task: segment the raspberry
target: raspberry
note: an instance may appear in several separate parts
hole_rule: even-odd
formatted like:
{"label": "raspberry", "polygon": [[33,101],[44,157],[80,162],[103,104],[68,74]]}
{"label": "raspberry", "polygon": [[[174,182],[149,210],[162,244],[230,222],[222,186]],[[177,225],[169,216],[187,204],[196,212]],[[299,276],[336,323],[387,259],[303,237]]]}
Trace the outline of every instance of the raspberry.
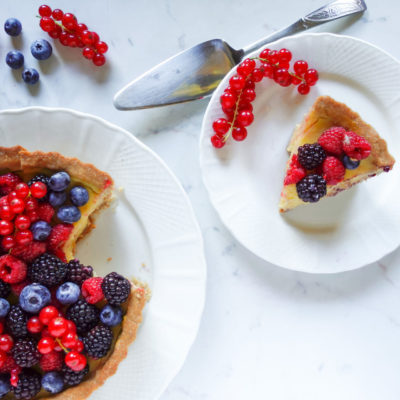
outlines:
{"label": "raspberry", "polygon": [[14,190],[15,186],[22,181],[20,177],[13,173],[6,173],[8,174],[1,175],[0,178],[0,195],[6,195],[10,193]]}
{"label": "raspberry", "polygon": [[326,195],[326,182],[322,176],[316,174],[312,174],[307,176],[300,181],[296,185],[297,193],[300,199],[306,202],[315,202],[319,201],[322,197]]}
{"label": "raspberry", "polygon": [[104,297],[101,286],[103,281],[103,278],[99,277],[93,277],[84,281],[82,285],[82,294],[86,301],[90,304],[94,304],[102,300]]}
{"label": "raspberry", "polygon": [[21,367],[31,367],[35,365],[39,362],[40,358],[40,354],[37,348],[37,342],[32,338],[24,338],[16,341],[12,350],[12,356],[17,364]]}
{"label": "raspberry", "polygon": [[285,179],[284,180],[284,185],[294,184],[296,183],[306,176],[306,170],[302,167],[298,161],[298,159],[297,154],[294,154],[291,159],[290,162]]}
{"label": "raspberry", "polygon": [[128,299],[131,289],[131,284],[127,279],[115,272],[112,272],[105,276],[103,280],[102,287],[103,292],[106,299],[109,304],[114,305],[119,305],[123,303]]}
{"label": "raspberry", "polygon": [[55,212],[54,208],[48,203],[41,203],[43,204],[39,204],[37,209],[36,209],[39,219],[48,222],[49,224]]}
{"label": "raspberry", "polygon": [[41,255],[46,252],[46,242],[33,241],[25,245],[17,245],[11,249],[10,254],[26,262],[30,262]]}
{"label": "raspberry", "polygon": [[54,286],[63,282],[65,277],[67,273],[67,265],[58,258],[47,253],[42,254],[42,255],[35,259],[33,263],[29,266],[28,271],[28,275],[32,282],[37,282],[49,287]]}
{"label": "raspberry", "polygon": [[19,338],[27,336],[28,332],[26,326],[28,320],[28,316],[22,309],[19,305],[11,305],[10,310],[6,318],[6,325],[8,330],[14,337]]}
{"label": "raspberry", "polygon": [[0,280],[0,298],[4,298],[6,299],[9,295],[11,290],[10,285],[2,280]]}
{"label": "raspberry", "polygon": [[50,250],[54,252],[57,249],[61,247],[66,242],[69,237],[70,234],[73,229],[73,225],[69,224],[58,224],[53,227],[48,239],[48,245]]}
{"label": "raspberry", "polygon": [[85,368],[83,370],[79,371],[75,371],[70,368],[66,365],[65,364],[62,366],[62,370],[64,381],[64,383],[69,386],[75,386],[81,383],[89,371],[89,365],[87,364]]}
{"label": "raspberry", "polygon": [[111,329],[107,326],[99,325],[90,330],[89,332],[83,340],[87,354],[91,357],[96,359],[101,358],[106,356],[111,347],[113,336]]}
{"label": "raspberry", "polygon": [[19,296],[24,287],[30,284],[31,283],[29,280],[25,279],[24,281],[17,283],[11,285],[12,292],[17,296]]}
{"label": "raspberry", "polygon": [[12,390],[16,399],[21,399],[26,400],[34,398],[39,392],[41,388],[41,374],[32,369],[23,369],[21,373],[19,374],[18,379],[19,377],[16,387],[12,386]]}
{"label": "raspberry", "polygon": [[338,183],[343,180],[345,173],[345,168],[341,161],[337,158],[332,156],[328,156],[324,161],[322,165],[323,177],[328,185],[334,185]]}
{"label": "raspberry", "polygon": [[60,371],[62,367],[63,363],[63,354],[60,352],[54,351],[50,352],[50,353],[42,355],[39,364],[42,370],[46,372],[53,371]]}
{"label": "raspberry", "polygon": [[343,149],[346,154],[351,158],[356,160],[360,160],[364,159],[368,157],[371,151],[371,147],[368,141],[364,137],[360,136],[353,132],[348,131],[344,134],[343,143]]}
{"label": "raspberry", "polygon": [[90,266],[85,266],[78,261],[80,260],[75,259],[68,262],[68,270],[66,280],[70,282],[76,283],[77,285],[81,286],[84,281],[92,277],[93,275],[93,268]]}
{"label": "raspberry", "polygon": [[11,370],[18,368],[18,366],[15,361],[10,354],[8,356],[5,362],[0,368],[0,373],[7,373],[11,372]]}
{"label": "raspberry", "polygon": [[99,309],[92,305],[81,299],[67,309],[66,318],[70,320],[75,323],[77,330],[78,334],[83,334],[87,332],[99,323]]}
{"label": "raspberry", "polygon": [[24,280],[27,274],[27,265],[22,261],[10,255],[4,255],[0,257],[0,278],[7,283],[13,284],[18,283]]}
{"label": "raspberry", "polygon": [[322,163],[326,157],[326,153],[324,149],[318,144],[305,144],[298,148],[298,160],[301,165],[308,170],[312,170],[322,164]]}
{"label": "raspberry", "polygon": [[344,133],[346,132],[344,128],[340,127],[332,127],[323,132],[321,136],[319,137],[318,142],[324,150],[328,153],[339,156],[343,153],[342,140],[343,142]]}

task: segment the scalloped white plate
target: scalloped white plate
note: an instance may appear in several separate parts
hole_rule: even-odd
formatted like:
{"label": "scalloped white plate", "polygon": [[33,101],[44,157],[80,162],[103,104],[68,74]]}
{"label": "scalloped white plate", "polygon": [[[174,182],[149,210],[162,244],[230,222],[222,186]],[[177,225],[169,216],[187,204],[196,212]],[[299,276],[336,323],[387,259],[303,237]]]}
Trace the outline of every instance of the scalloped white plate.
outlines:
{"label": "scalloped white plate", "polygon": [[241,243],[258,256],[276,265],[299,271],[318,273],[332,273],[355,269],[377,260],[394,250],[400,243],[400,180],[398,163],[390,173],[378,176],[332,198],[326,198],[315,204],[300,207],[282,216],[277,209],[288,155],[286,149],[293,130],[319,95],[328,95],[354,109],[387,140],[390,152],[400,163],[400,65],[398,61],[382,50],[366,42],[350,37],[324,33],[316,33],[284,38],[268,46],[273,49],[287,48],[292,51],[294,60],[303,58],[320,72],[320,80],[307,96],[299,96],[295,87],[283,88],[267,79],[256,86],[257,97],[254,104],[255,121],[248,129],[248,137],[241,143],[230,140],[223,149],[217,150],[211,146],[212,122],[223,114],[218,100],[235,70],[228,74],[214,93],[204,117],[200,142],[200,160],[203,178],[212,203],[226,226]]}
{"label": "scalloped white plate", "polygon": [[0,111],[0,142],[2,146],[22,145],[29,150],[58,151],[64,155],[77,157],[83,161],[92,163],[112,175],[118,188],[116,205],[105,211],[98,217],[95,230],[78,245],[78,256],[83,263],[91,264],[101,275],[116,270],[129,277],[134,276],[149,284],[152,291],[152,298],[145,308],[143,322],[139,329],[136,341],[132,344],[127,357],[120,365],[116,374],[93,394],[92,398],[108,400],[113,398],[122,399],[149,400],[157,399],[181,367],[196,336],[203,308],[205,296],[206,266],[203,251],[202,236],[187,196],[175,177],[158,156],[126,131],[99,118],[65,109],[34,108]]}

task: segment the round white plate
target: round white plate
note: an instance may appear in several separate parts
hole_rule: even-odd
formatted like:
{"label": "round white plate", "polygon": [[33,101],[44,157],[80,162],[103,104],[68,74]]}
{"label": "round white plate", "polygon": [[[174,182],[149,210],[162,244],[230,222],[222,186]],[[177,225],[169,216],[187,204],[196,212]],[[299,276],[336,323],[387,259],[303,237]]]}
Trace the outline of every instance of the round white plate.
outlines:
{"label": "round white plate", "polygon": [[99,118],[64,109],[28,108],[20,110],[9,110],[0,112],[0,142],[2,146],[21,145],[29,150],[57,151],[66,156],[76,157],[85,162],[89,162],[110,173],[118,187],[116,204],[99,215],[96,229],[78,245],[78,257],[83,263],[92,265],[101,276],[115,270],[129,277],[136,277],[149,284],[152,291],[152,298],[145,308],[143,322],[139,329],[136,341],[132,344],[127,357],[120,365],[116,374],[110,378],[91,397],[97,399],[120,399],[153,400],[158,398],[181,367],[197,332],[203,308],[205,295],[206,267],[203,251],[202,237],[188,198],[175,177],[159,157],[126,131]]}
{"label": "round white plate", "polygon": [[363,41],[349,37],[323,33],[319,34],[306,34],[282,39],[267,47],[274,49],[287,48],[293,52],[293,60],[303,59],[320,72],[320,80],[307,96],[298,95],[295,87],[283,88],[266,78],[256,86],[257,97],[254,103],[255,122],[248,128],[248,136],[244,142],[236,142],[230,139],[222,150],[214,149],[210,143],[212,133],[212,123],[216,118],[224,116],[220,107],[219,98],[235,70],[229,73],[214,93],[204,117],[200,145],[200,160],[204,181],[209,193],[211,201],[226,226],[241,243],[258,256],[276,265],[300,271],[318,273],[334,273],[358,268],[379,259],[396,248],[400,243],[399,168],[397,164],[391,172],[368,180],[333,198],[326,198],[315,204],[303,206],[281,216],[277,209],[288,156],[286,148],[295,125],[299,123],[319,95],[328,95],[354,109],[387,140],[390,152],[400,163],[400,137],[399,133],[400,111],[400,63],[380,49]]}

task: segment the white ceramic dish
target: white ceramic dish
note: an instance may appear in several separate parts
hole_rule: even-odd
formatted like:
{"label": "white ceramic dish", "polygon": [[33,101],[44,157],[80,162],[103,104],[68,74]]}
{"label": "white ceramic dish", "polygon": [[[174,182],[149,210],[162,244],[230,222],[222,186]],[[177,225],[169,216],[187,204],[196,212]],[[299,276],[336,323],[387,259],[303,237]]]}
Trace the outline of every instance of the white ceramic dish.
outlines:
{"label": "white ceramic dish", "polygon": [[148,283],[152,291],[152,297],[145,309],[143,322],[125,360],[120,365],[117,373],[93,394],[91,398],[108,400],[114,398],[122,399],[151,400],[157,399],[181,367],[197,332],[203,308],[205,293],[206,270],[201,233],[186,194],[172,173],[158,156],[127,132],[96,117],[64,109],[34,108],[0,111],[0,142],[2,146],[22,145],[29,150],[58,151],[64,155],[77,157],[83,161],[91,163],[111,174],[118,188],[116,205],[102,213],[97,220],[97,228],[78,245],[78,256],[82,262],[93,266],[102,275],[115,269],[126,276],[135,276]]}
{"label": "white ceramic dish", "polygon": [[391,153],[400,163],[400,65],[398,61],[382,50],[366,42],[349,37],[323,33],[303,35],[281,39],[268,47],[274,49],[287,48],[292,51],[294,60],[303,59],[320,72],[320,80],[307,96],[300,96],[294,87],[284,88],[265,78],[256,88],[257,97],[254,103],[255,122],[248,129],[248,136],[245,141],[240,143],[230,140],[223,149],[217,150],[211,146],[212,122],[223,114],[218,100],[235,70],[231,71],[222,82],[212,97],[204,118],[200,143],[200,160],[203,178],[213,204],[225,225],[241,243],[258,256],[274,264],[294,270],[317,273],[332,273],[355,269],[377,260],[395,249],[400,243],[400,209],[399,205],[400,187],[400,169],[398,163],[391,172],[371,179],[333,198],[322,199],[318,204],[303,206],[282,216],[277,210],[287,157],[286,147],[293,130],[318,96],[327,95],[345,103],[356,111],[386,139]]}

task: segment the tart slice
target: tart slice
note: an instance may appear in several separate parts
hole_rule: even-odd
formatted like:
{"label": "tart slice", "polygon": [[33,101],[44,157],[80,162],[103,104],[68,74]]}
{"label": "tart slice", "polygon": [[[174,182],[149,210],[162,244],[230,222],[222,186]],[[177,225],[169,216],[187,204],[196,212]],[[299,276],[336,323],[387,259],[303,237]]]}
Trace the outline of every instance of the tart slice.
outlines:
{"label": "tart slice", "polygon": [[20,146],[8,148],[0,147],[0,319],[0,357],[0,398],[10,392],[11,398],[28,399],[50,397],[60,400],[84,400],[110,376],[115,373],[120,362],[126,357],[129,344],[134,341],[148,295],[146,286],[136,281],[132,282],[115,272],[110,273],[104,277],[96,277],[92,267],[82,265],[74,256],[76,242],[94,228],[94,217],[97,212],[109,205],[112,197],[113,181],[109,175],[90,164],[86,164],[75,158],[67,158],[58,153],[29,152]]}
{"label": "tart slice", "polygon": [[279,204],[279,209],[282,214],[300,205],[317,202],[324,196],[332,197],[341,192],[366,179],[391,170],[395,162],[394,158],[389,154],[385,140],[381,138],[374,128],[362,120],[360,116],[344,104],[336,101],[329,96],[320,96],[315,102],[300,124],[295,129],[287,149],[289,153],[289,158]]}

